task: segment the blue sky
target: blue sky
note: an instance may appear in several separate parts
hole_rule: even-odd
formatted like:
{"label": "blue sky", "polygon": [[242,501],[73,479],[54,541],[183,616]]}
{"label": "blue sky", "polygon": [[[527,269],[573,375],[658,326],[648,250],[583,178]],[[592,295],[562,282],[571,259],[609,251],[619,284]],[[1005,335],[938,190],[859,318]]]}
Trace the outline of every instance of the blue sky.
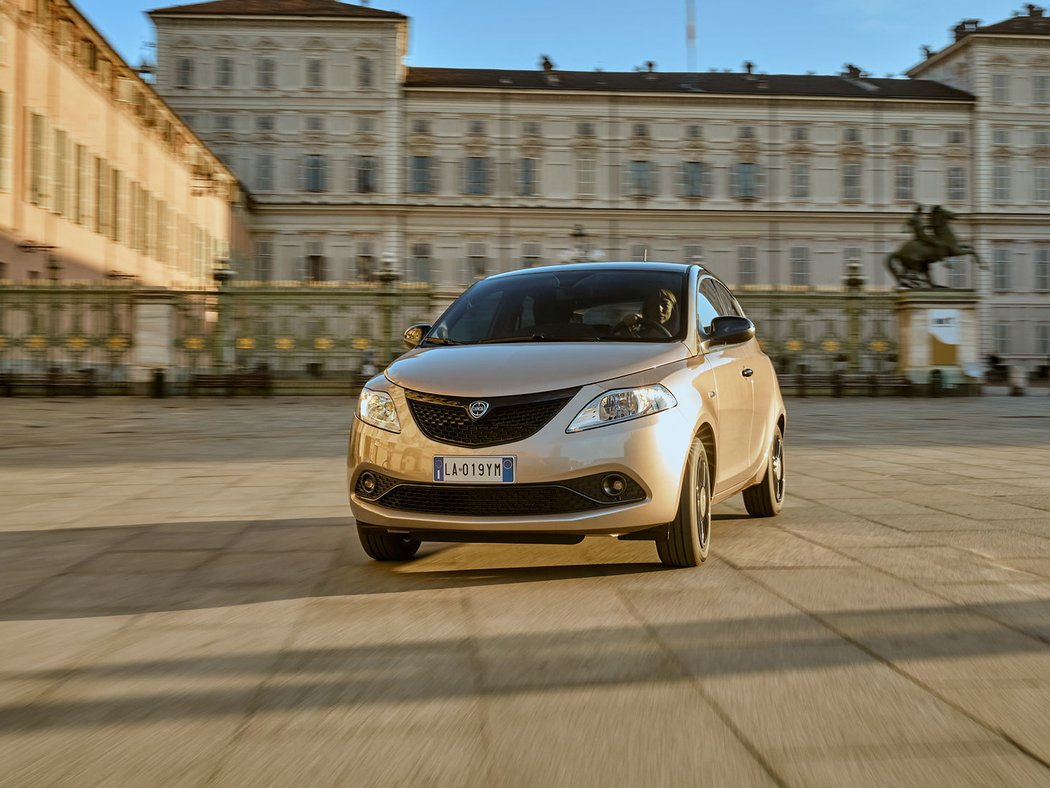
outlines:
{"label": "blue sky", "polygon": [[[559,69],[628,71],[651,59],[662,72],[687,69],[685,36],[686,0],[373,0],[372,7],[401,12],[411,18],[409,65],[479,68],[535,69],[541,54],[548,54]],[[838,73],[845,62],[854,63],[875,75],[899,74],[920,60],[920,45],[927,44],[939,49],[951,42],[950,28],[963,18],[979,18],[985,23],[999,22],[1024,6],[1019,0],[750,0],[695,0],[697,27],[697,69],[741,70],[742,61],[753,60],[758,71],[773,73]],[[74,0],[77,6],[133,65],[150,52],[153,28],[143,11],[170,4],[170,0]]]}

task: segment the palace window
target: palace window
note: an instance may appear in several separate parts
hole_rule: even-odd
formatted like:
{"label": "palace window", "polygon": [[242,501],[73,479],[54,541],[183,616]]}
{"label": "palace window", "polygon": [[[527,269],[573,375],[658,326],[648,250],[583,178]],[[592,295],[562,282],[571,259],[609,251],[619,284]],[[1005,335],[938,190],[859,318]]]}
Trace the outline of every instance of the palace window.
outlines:
{"label": "palace window", "polygon": [[810,250],[806,247],[792,247],[789,252],[791,284],[798,286],[808,286],[810,283]]}
{"label": "palace window", "polygon": [[591,138],[595,136],[595,128],[593,122],[578,122],[576,125],[576,136],[584,138]]}
{"label": "palace window", "polygon": [[914,169],[912,164],[908,163],[896,164],[895,173],[895,199],[898,201],[911,201],[914,197]]}
{"label": "palace window", "polygon": [[1033,77],[1033,101],[1037,104],[1045,104],[1050,103],[1050,75],[1044,74],[1038,74]]}
{"label": "palace window", "polygon": [[993,166],[992,199],[997,202],[1006,202],[1010,200],[1011,183],[1010,168],[1008,164],[997,164]]}
{"label": "palace window", "polygon": [[216,115],[215,127],[217,131],[228,132],[234,130],[234,119],[232,115],[224,114]]}
{"label": "palace window", "polygon": [[472,135],[484,135],[486,131],[486,125],[484,121],[475,119],[468,122],[468,133]]}
{"label": "palace window", "polygon": [[791,127],[790,134],[790,138],[792,142],[806,142],[809,138],[809,128],[802,126]]}
{"label": "palace window", "polygon": [[219,57],[216,62],[216,83],[218,87],[228,88],[233,86],[234,82],[234,60],[229,57]]}
{"label": "palace window", "polygon": [[634,123],[632,126],[632,137],[640,139],[649,138],[650,134],[649,125],[644,123]]}
{"label": "palace window", "polygon": [[357,86],[359,90],[369,90],[374,88],[374,70],[372,58],[360,56],[357,59]]}
{"label": "palace window", "polygon": [[896,143],[902,145],[911,145],[914,141],[914,134],[912,128],[898,128],[896,131]]}
{"label": "palace window", "polygon": [[1044,164],[1040,164],[1033,167],[1034,189],[1034,201],[1039,202],[1050,202],[1050,165]]}
{"label": "palace window", "polygon": [[271,132],[275,129],[274,116],[270,115],[261,115],[256,117],[256,130],[260,132]]}
{"label": "palace window", "polygon": [[1036,351],[1038,355],[1045,357],[1050,355],[1050,323],[1041,323],[1036,326],[1037,331],[1036,336]]}
{"label": "palace window", "polygon": [[324,117],[312,115],[305,118],[306,132],[319,133],[324,131]]}
{"label": "palace window", "polygon": [[960,166],[952,166],[947,168],[946,180],[947,182],[947,199],[952,202],[960,202],[965,200],[966,196],[966,172],[964,168]]}
{"label": "palace window", "polygon": [[698,124],[689,124],[686,128],[686,137],[691,140],[698,140],[703,138],[703,127]]}
{"label": "palace window", "polygon": [[255,186],[258,191],[271,191],[274,187],[273,170],[274,172],[273,159],[272,154],[264,153],[256,154],[255,163]]}
{"label": "palace window", "polygon": [[411,157],[410,168],[410,192],[420,194],[428,194],[434,192],[433,174],[433,161],[431,157],[417,155]]}
{"label": "palace window", "polygon": [[861,200],[862,170],[860,163],[845,163],[842,168],[842,180],[843,198],[847,200]]}
{"label": "palace window", "polygon": [[754,246],[742,246],[737,248],[737,284],[742,285],[751,285],[756,283],[757,279],[757,248]]}
{"label": "palace window", "polygon": [[324,64],[323,60],[315,58],[311,58],[306,60],[306,87],[311,88],[321,88],[324,84]]}
{"label": "palace window", "polygon": [[464,160],[464,192],[469,195],[484,195],[489,194],[489,174],[490,166],[488,157],[469,156]]}
{"label": "palace window", "polygon": [[701,198],[710,197],[710,183],[711,173],[710,168],[705,162],[687,161],[681,164],[681,195],[688,198]]}
{"label": "palace window", "polygon": [[527,137],[532,137],[537,138],[541,136],[542,132],[542,124],[537,121],[526,121],[523,125],[523,135]]}
{"label": "palace window", "polygon": [[997,292],[1004,292],[1011,290],[1011,256],[1010,251],[1007,247],[998,246],[993,249],[993,289]]}
{"label": "palace window", "polygon": [[542,245],[538,243],[526,243],[523,245],[522,258],[522,267],[527,268],[537,267],[542,261]]}
{"label": "palace window", "polygon": [[369,155],[361,155],[356,157],[356,192],[366,194],[374,193],[378,191],[378,161],[377,157]]}
{"label": "palace window", "polygon": [[1035,144],[1041,147],[1050,146],[1050,130],[1044,130],[1037,130],[1035,133]]}
{"label": "palace window", "polygon": [[537,194],[537,159],[526,157],[519,160],[518,177],[518,194],[524,196],[532,196]]}
{"label": "palace window", "polygon": [[431,283],[432,261],[431,245],[427,243],[414,243],[411,248],[410,271],[409,270],[410,281],[424,283]]}
{"label": "palace window", "polygon": [[807,199],[810,195],[810,169],[809,164],[802,162],[795,162],[790,165],[790,183],[791,197],[794,199]]}
{"label": "palace window", "polygon": [[326,191],[326,163],[324,155],[314,154],[307,154],[304,158],[303,162],[304,172],[303,187],[305,191],[318,193]]}
{"label": "palace window", "polygon": [[483,278],[488,275],[488,262],[485,244],[481,243],[471,243],[468,245],[467,264],[467,279],[474,279]]}
{"label": "palace window", "polygon": [[633,160],[628,163],[627,178],[627,195],[637,197],[645,197],[656,196],[656,170],[653,162],[642,160]]}
{"label": "palace window", "polygon": [[630,260],[633,262],[644,262],[648,260],[650,256],[649,248],[647,244],[632,244],[630,248]]}
{"label": "palace window", "polygon": [[276,88],[276,62],[274,58],[270,57],[260,57],[256,63],[256,78],[257,86],[261,88],[270,89]]}
{"label": "palace window", "polygon": [[701,245],[693,244],[684,245],[683,254],[683,262],[687,264],[698,264],[703,262],[703,248]]}
{"label": "palace window", "polygon": [[992,75],[991,86],[992,100],[997,103],[1006,103],[1010,101],[1009,80],[1009,74],[997,73]]}
{"label": "palace window", "polygon": [[861,136],[860,129],[856,128],[846,128],[843,132],[843,141],[847,143],[859,143],[861,140]]}
{"label": "palace window", "polygon": [[997,127],[993,128],[992,137],[993,144],[998,145],[1010,145],[1010,130],[1002,127]]}
{"label": "palace window", "polygon": [[1050,245],[1041,245],[1036,247],[1035,254],[1035,264],[1034,289],[1041,292],[1050,291]]}
{"label": "palace window", "polygon": [[307,243],[307,250],[305,261],[304,280],[312,282],[322,282],[327,280],[327,268],[326,259],[323,253],[323,247],[321,241],[311,241]]}
{"label": "palace window", "polygon": [[951,145],[961,145],[966,143],[966,135],[964,130],[958,129],[950,129],[947,133],[947,143]]}
{"label": "palace window", "polygon": [[1007,355],[1011,352],[1012,348],[1011,325],[1004,323],[998,323],[993,326],[994,333],[993,338],[994,352],[999,355]]}
{"label": "palace window", "polygon": [[743,125],[738,128],[738,139],[745,140],[750,140],[755,138],[755,130],[753,126],[747,125]]}
{"label": "palace window", "polygon": [[376,127],[376,118],[370,115],[357,116],[357,132],[360,134],[371,134],[375,133]]}
{"label": "palace window", "polygon": [[579,196],[593,196],[596,192],[596,159],[588,155],[583,155],[576,158],[576,191]]}
{"label": "palace window", "polygon": [[368,241],[360,241],[357,248],[356,267],[357,277],[362,281],[368,282],[373,280],[375,269],[375,260],[372,242]]}
{"label": "palace window", "polygon": [[759,166],[751,162],[737,162],[731,171],[731,193],[734,198],[741,199],[754,199],[760,196],[762,173]]}
{"label": "palace window", "polygon": [[430,120],[417,118],[412,120],[411,128],[413,134],[429,134],[431,130]]}
{"label": "palace window", "polygon": [[271,281],[273,277],[273,242],[269,240],[260,240],[255,243],[255,266],[254,277],[256,281]]}
{"label": "palace window", "polygon": [[188,57],[178,57],[176,60],[176,65],[175,88],[188,88],[192,87],[193,83],[194,61]]}

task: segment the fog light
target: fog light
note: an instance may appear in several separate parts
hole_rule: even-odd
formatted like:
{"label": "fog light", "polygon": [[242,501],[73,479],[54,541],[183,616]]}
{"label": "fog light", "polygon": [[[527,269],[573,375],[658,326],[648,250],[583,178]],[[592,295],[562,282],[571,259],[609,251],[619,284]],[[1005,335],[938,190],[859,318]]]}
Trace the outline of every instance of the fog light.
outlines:
{"label": "fog light", "polygon": [[617,474],[609,474],[602,478],[601,484],[603,492],[607,497],[614,498],[620,497],[625,491],[627,487],[627,481],[624,476]]}
{"label": "fog light", "polygon": [[361,475],[360,480],[361,488],[365,494],[370,495],[374,494],[377,488],[377,479],[373,473],[367,471]]}

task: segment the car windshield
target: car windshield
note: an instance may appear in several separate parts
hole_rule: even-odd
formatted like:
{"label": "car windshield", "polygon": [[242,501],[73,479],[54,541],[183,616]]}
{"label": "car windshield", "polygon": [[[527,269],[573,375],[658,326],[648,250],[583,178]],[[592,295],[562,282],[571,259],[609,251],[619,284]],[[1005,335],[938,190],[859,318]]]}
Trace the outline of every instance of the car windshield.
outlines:
{"label": "car windshield", "polygon": [[687,298],[687,280],[684,272],[666,271],[627,270],[610,267],[606,269],[574,270],[545,269],[508,277],[497,277],[477,283],[455,301],[431,329],[424,344],[459,344],[527,342],[590,341],[668,342],[683,339],[688,323],[683,317]]}

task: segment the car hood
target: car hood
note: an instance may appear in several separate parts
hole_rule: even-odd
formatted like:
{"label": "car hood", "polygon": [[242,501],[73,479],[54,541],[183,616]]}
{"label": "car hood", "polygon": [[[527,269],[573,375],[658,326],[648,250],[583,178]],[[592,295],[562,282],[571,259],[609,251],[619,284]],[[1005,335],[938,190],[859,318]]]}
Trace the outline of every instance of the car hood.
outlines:
{"label": "car hood", "polygon": [[386,370],[387,379],[410,390],[453,396],[497,396],[536,393],[586,385],[620,377],[684,359],[690,355],[688,349],[682,342],[656,343],[534,342],[416,348],[393,362]]}

